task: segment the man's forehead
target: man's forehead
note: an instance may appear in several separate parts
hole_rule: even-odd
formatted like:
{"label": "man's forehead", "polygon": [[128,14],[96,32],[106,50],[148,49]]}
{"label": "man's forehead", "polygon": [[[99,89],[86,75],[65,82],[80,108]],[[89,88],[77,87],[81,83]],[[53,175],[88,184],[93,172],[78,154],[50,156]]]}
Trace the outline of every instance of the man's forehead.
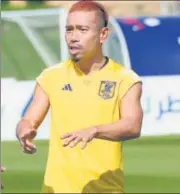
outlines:
{"label": "man's forehead", "polygon": [[87,16],[91,15],[92,16],[96,16],[97,12],[96,10],[86,11],[88,10],[76,10],[78,11],[73,11],[68,13],[68,16],[76,15],[76,16],[80,15],[78,16],[83,16],[81,15]]}
{"label": "man's forehead", "polygon": [[75,11],[73,12],[68,14],[68,16],[67,21],[70,22],[74,22],[72,23],[77,22],[85,22],[92,23],[96,22],[97,16],[95,11]]}

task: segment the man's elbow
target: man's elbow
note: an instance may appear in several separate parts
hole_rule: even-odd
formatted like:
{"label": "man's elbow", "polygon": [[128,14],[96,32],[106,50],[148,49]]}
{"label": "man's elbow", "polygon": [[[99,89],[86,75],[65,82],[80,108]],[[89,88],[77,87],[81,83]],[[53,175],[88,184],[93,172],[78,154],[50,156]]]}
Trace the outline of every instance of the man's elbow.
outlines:
{"label": "man's elbow", "polygon": [[131,137],[135,138],[139,138],[141,135],[141,128],[134,128],[131,132]]}
{"label": "man's elbow", "polygon": [[141,135],[141,129],[142,125],[140,124],[136,124],[132,125],[132,126],[130,130],[130,136],[133,138],[139,138]]}
{"label": "man's elbow", "polygon": [[123,132],[125,132],[124,134],[120,136],[120,140],[123,141],[134,139],[136,139],[140,137],[141,135],[141,126],[138,125],[138,126],[134,124],[129,124],[129,126],[125,129],[127,130]]}
{"label": "man's elbow", "polygon": [[120,141],[124,141],[134,139],[138,139],[141,135],[141,128],[140,127],[136,127],[132,126],[131,128],[130,126],[128,130],[126,130],[126,134],[125,134],[120,137]]}

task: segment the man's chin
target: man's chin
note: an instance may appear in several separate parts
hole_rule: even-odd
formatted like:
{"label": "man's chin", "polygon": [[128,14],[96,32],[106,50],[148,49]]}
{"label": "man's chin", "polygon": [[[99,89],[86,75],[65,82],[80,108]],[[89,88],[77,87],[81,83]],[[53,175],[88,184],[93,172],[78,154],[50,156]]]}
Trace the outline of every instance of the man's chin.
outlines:
{"label": "man's chin", "polygon": [[77,62],[79,62],[81,58],[77,56],[71,56],[72,61]]}

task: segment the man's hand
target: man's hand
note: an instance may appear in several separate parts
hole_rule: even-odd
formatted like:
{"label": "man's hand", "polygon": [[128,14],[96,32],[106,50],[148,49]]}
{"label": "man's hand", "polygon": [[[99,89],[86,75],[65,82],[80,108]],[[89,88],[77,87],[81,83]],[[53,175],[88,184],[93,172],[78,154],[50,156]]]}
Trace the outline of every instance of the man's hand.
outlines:
{"label": "man's hand", "polygon": [[69,146],[72,148],[78,144],[78,143],[82,142],[81,149],[84,149],[86,146],[88,142],[92,141],[95,136],[96,136],[97,130],[95,127],[93,127],[86,129],[77,131],[70,133],[63,134],[60,138],[63,140],[64,140],[63,145],[64,147]]}
{"label": "man's hand", "polygon": [[[1,172],[7,171],[6,170],[6,168],[1,166]],[[5,189],[4,188],[2,184],[1,182],[1,189]]]}
{"label": "man's hand", "polygon": [[22,120],[17,124],[16,131],[16,135],[21,144],[22,147],[24,152],[27,153],[31,154],[37,151],[35,145],[33,145],[32,140],[36,135],[38,127],[39,127],[46,115],[48,111],[50,106],[49,99],[47,95],[39,85],[40,84],[36,84],[35,90],[34,92],[32,101],[27,110]]}
{"label": "man's hand", "polygon": [[36,148],[34,144],[32,143],[32,139],[36,136],[36,132],[34,128],[32,127],[31,126],[28,121],[22,120],[17,127],[16,135],[22,147],[23,151],[24,152],[30,154],[34,153],[36,152]]}

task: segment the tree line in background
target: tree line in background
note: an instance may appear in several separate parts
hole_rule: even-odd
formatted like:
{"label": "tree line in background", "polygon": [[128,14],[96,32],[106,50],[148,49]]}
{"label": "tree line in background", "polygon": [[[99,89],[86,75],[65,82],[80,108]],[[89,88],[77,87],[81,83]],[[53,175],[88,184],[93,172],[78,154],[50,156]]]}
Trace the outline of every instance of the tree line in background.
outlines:
{"label": "tree line in background", "polygon": [[[35,2],[40,3],[44,3],[44,0],[24,0],[28,3],[33,3],[31,2],[37,3]],[[1,0],[2,3],[10,3],[12,1],[8,0]]]}
{"label": "tree line in background", "polygon": [[22,4],[22,5],[18,4],[16,5],[13,1],[13,4],[11,0],[1,0],[1,10],[11,10],[18,9],[16,10],[27,9],[41,8],[45,8],[49,6],[45,4],[45,0],[29,0],[23,1],[26,2],[23,6],[23,3]]}

